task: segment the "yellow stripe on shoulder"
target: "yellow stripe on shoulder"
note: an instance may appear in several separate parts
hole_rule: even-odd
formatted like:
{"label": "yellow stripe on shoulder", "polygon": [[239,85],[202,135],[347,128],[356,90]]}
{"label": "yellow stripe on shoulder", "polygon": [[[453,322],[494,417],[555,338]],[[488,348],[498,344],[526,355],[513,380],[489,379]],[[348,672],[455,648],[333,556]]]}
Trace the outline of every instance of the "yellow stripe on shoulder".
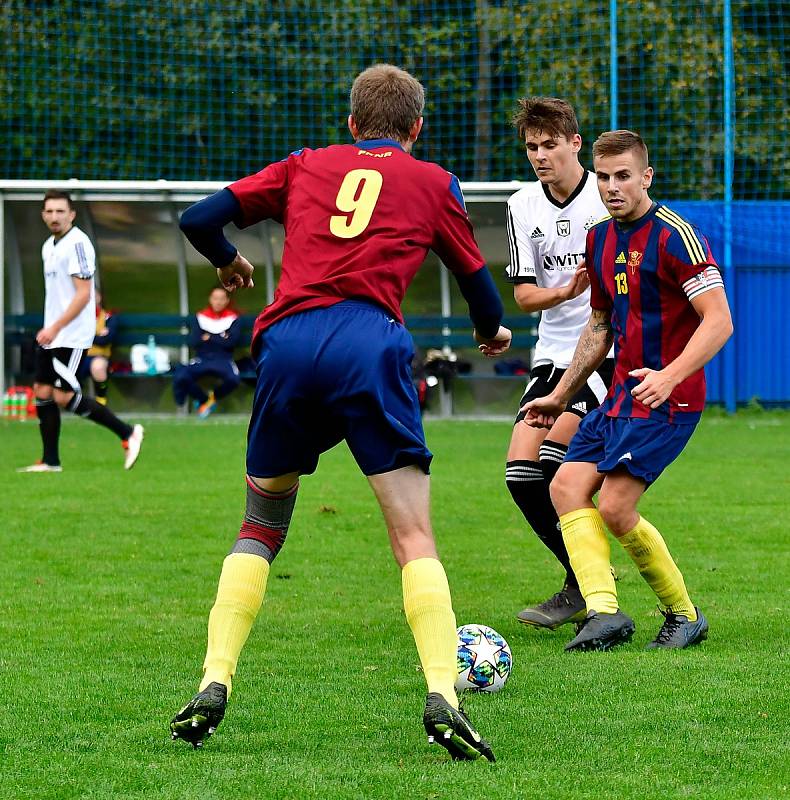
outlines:
{"label": "yellow stripe on shoulder", "polygon": [[662,207],[658,211],[656,215],[670,226],[677,230],[685,245],[690,258],[693,263],[704,263],[706,259],[705,249],[690,224],[666,207]]}
{"label": "yellow stripe on shoulder", "polygon": [[674,212],[664,206],[656,211],[656,216],[678,231],[684,243],[691,261],[695,264],[704,263],[706,260],[706,251],[690,224]]}

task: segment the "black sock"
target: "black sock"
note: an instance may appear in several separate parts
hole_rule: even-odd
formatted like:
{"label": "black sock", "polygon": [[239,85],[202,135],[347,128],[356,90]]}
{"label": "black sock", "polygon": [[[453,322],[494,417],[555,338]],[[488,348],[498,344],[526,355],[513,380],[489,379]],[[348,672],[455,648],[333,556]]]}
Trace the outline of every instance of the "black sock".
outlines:
{"label": "black sock", "polygon": [[[546,439],[541,445],[539,452],[540,465],[545,479],[545,484],[548,489],[562,462],[568,449],[567,445]],[[571,567],[559,524],[559,520],[557,518],[557,530],[559,534],[559,539],[566,562],[562,562],[566,569],[566,583],[578,588],[578,582]]]}
{"label": "black sock", "polygon": [[557,559],[566,571],[566,582],[574,586],[578,585],[571,567],[568,554],[560,530],[558,517],[551,501],[547,482],[544,477],[541,462],[526,460],[508,462],[506,468],[506,480],[507,486],[516,504],[538,537]]}
{"label": "black sock", "polygon": [[541,445],[539,451],[540,464],[547,486],[550,484],[563,461],[568,449],[568,445],[556,442],[546,439]]}
{"label": "black sock", "polygon": [[60,410],[53,399],[47,400],[36,399],[35,403],[37,415],[39,420],[39,429],[42,441],[43,449],[42,462],[51,466],[60,466],[59,454],[60,416]]}
{"label": "black sock", "polygon": [[100,381],[93,379],[94,390],[96,398],[100,398],[106,400],[107,395],[108,391],[108,379]]}
{"label": "black sock", "polygon": [[100,404],[93,399],[87,398],[82,395],[75,395],[68,407],[73,412],[82,417],[86,418],[111,430],[122,440],[126,440],[132,435],[133,427],[119,419],[109,408]]}

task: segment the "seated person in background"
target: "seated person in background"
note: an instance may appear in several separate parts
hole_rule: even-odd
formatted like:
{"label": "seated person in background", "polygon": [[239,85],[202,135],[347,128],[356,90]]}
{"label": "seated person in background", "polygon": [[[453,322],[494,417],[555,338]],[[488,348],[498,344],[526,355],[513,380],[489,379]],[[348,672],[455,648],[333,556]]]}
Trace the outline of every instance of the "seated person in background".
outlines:
{"label": "seated person in background", "polygon": [[[191,323],[189,345],[195,352],[195,356],[188,365],[179,365],[174,373],[173,387],[176,404],[181,407],[189,396],[197,402],[199,418],[206,418],[216,410],[217,402],[237,388],[240,382],[239,372],[232,355],[240,337],[240,315],[229,307],[231,297],[225,289],[217,287],[209,294],[209,306],[196,313]],[[207,394],[196,381],[204,375],[214,375],[223,381],[212,391]]]}
{"label": "seated person in background", "polygon": [[93,384],[95,400],[102,405],[107,405],[109,361],[117,326],[117,319],[112,312],[103,308],[101,291],[96,290],[96,331],[93,344],[87,353],[78,370],[77,377],[83,379],[89,374]]}

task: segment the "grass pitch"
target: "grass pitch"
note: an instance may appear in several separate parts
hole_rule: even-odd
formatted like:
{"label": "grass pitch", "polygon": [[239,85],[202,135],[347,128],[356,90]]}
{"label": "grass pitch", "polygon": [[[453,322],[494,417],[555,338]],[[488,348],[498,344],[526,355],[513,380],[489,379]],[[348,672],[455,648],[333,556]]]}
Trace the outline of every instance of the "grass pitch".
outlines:
{"label": "grass pitch", "polygon": [[695,598],[711,621],[710,640],[689,652],[644,652],[660,625],[652,594],[614,540],[611,545],[622,605],[637,621],[634,642],[611,653],[566,654],[561,650],[573,631],[541,632],[518,625],[515,612],[557,590],[561,571],[520,518],[503,483],[509,423],[431,422],[426,431],[434,453],[433,515],[437,538],[449,577],[458,621],[490,624],[508,639],[514,654],[514,674],[501,694],[468,698],[469,715],[494,747],[498,763],[451,763],[442,749],[428,747],[420,724],[425,689],[401,605],[400,580],[372,494],[343,445],[324,456],[318,473],[303,480],[289,539],[273,567],[266,601],[243,654],[225,722],[201,752],[169,740],[168,720],[195,691],[204,652],[206,623],[221,563],[237,533],[242,514],[245,421],[148,421],[142,459],[130,474],[122,470],[122,453],[111,434],[81,420],[66,420],[62,438],[63,474],[15,474],[12,468],[30,462],[40,448],[35,423],[0,422],[1,517],[0,674],[3,697],[1,798],[449,798],[485,797],[571,800],[613,798],[780,798],[788,795],[787,593],[790,414],[744,413],[730,419],[712,412],[705,418],[686,451],[646,495],[641,511],[663,532]]}

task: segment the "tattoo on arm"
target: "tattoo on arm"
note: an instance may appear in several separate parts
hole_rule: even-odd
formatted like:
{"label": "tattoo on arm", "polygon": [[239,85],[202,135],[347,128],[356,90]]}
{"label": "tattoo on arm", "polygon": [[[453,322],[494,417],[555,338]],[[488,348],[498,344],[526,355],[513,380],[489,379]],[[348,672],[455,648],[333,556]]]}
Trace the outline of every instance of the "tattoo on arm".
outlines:
{"label": "tattoo on arm", "polygon": [[556,390],[561,391],[569,396],[573,394],[582,386],[589,376],[603,361],[611,347],[614,338],[611,326],[611,312],[593,309],[588,324],[583,331],[578,343],[572,360]]}
{"label": "tattoo on arm", "polygon": [[593,332],[599,334],[601,333],[608,334],[612,333],[610,312],[593,309],[591,315],[589,324]]}

